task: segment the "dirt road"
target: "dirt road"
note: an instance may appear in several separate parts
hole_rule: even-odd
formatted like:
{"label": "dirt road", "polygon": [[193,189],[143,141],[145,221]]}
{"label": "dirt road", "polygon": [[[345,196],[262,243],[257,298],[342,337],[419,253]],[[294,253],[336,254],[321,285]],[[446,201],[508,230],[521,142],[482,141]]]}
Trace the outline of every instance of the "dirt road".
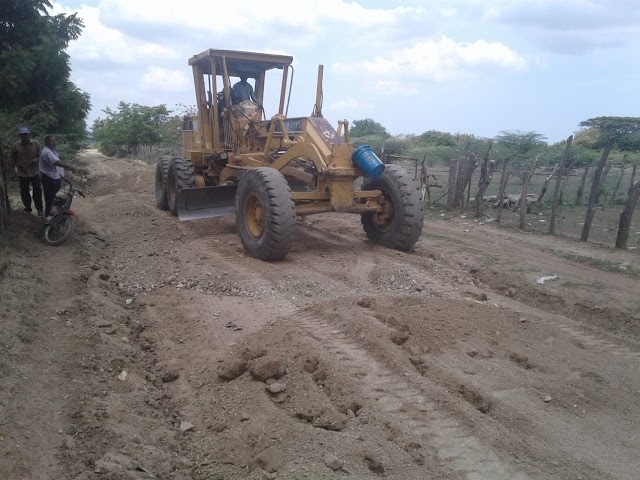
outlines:
{"label": "dirt road", "polygon": [[[88,185],[89,196],[74,203],[81,219],[73,238],[61,247],[43,246],[36,217],[17,218],[20,233],[6,253],[0,278],[0,479],[170,479],[301,478],[486,479],[637,479],[640,468],[640,321],[639,254],[505,230],[466,218],[429,222],[413,253],[401,253],[376,246],[365,240],[358,217],[326,214],[298,220],[294,249],[284,261],[270,264],[244,256],[233,217],[183,223],[154,207],[152,167],[141,162],[107,158],[92,151],[83,158],[95,176]],[[536,279],[554,274],[561,278],[540,284]],[[602,271],[603,264],[620,266],[619,271]]]}

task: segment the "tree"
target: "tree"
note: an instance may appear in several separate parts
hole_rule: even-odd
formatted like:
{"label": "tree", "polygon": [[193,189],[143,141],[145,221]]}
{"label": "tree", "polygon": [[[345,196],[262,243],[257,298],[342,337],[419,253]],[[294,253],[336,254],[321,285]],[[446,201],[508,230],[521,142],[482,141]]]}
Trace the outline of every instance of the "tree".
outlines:
{"label": "tree", "polygon": [[178,116],[171,117],[170,112],[164,104],[156,106],[147,106],[126,103],[121,101],[115,111],[109,108],[102,111],[108,116],[94,120],[93,133],[99,145],[99,150],[106,155],[114,155],[120,151],[135,155],[140,154],[140,147],[157,145],[166,146],[177,143],[179,139]]}
{"label": "tree", "polygon": [[537,153],[541,153],[547,147],[546,138],[545,136],[536,132],[524,132],[517,130],[515,131],[502,131],[496,138],[497,146],[502,154],[507,154],[517,164],[525,162]]}
{"label": "tree", "polygon": [[377,136],[384,137],[389,135],[385,127],[384,127],[379,123],[373,120],[374,119],[366,118],[368,119],[356,120],[353,121],[349,131],[351,137]]}
{"label": "tree", "polygon": [[0,12],[0,115],[0,127],[9,138],[14,138],[14,130],[21,124],[29,124],[35,135],[41,135],[47,132],[55,132],[59,137],[76,146],[85,135],[85,120],[90,107],[90,97],[70,81],[69,57],[64,51],[70,42],[78,38],[84,23],[75,15],[49,15],[47,10],[53,6],[48,0],[3,0],[3,6]]}
{"label": "tree", "polygon": [[580,126],[587,129],[589,137],[594,139],[591,148],[602,149],[607,143],[609,138],[614,137],[617,150],[624,151],[636,151],[640,150],[640,117],[611,117],[603,116],[586,120],[580,123]]}
{"label": "tree", "polygon": [[447,132],[442,132],[434,130],[430,130],[421,134],[416,137],[416,142],[421,145],[428,146],[439,146],[456,147],[456,141],[454,135]]}

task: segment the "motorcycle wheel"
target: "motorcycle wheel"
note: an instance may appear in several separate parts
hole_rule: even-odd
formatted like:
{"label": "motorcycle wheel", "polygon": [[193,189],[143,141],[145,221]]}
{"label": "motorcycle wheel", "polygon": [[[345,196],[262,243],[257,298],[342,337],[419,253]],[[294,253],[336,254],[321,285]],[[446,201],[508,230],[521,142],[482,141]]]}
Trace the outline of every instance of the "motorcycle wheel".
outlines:
{"label": "motorcycle wheel", "polygon": [[68,215],[63,215],[58,218],[51,221],[52,222],[45,226],[44,233],[44,241],[49,245],[55,246],[64,243],[70,235],[74,227],[74,219]]}

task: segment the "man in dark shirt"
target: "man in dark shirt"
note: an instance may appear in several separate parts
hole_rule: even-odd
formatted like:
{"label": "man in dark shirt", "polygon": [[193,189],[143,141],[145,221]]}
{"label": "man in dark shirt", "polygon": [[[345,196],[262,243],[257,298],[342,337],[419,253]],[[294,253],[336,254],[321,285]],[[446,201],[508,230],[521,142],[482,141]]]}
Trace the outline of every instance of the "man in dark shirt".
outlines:
{"label": "man in dark shirt", "polygon": [[34,204],[39,216],[43,216],[43,209],[42,192],[38,164],[41,151],[40,143],[30,138],[30,130],[26,127],[21,127],[18,132],[21,138],[18,142],[14,143],[11,148],[9,158],[9,170],[11,176],[15,176],[14,169],[19,179],[21,199],[24,205],[24,211],[29,213],[33,210],[31,209],[32,197],[30,191],[30,185],[32,190]]}
{"label": "man in dark shirt", "polygon": [[248,75],[245,73],[241,73],[240,76],[241,81],[235,84],[232,89],[232,100],[234,104],[238,104],[244,101],[252,101],[257,104],[258,102],[254,93],[253,86],[247,82]]}

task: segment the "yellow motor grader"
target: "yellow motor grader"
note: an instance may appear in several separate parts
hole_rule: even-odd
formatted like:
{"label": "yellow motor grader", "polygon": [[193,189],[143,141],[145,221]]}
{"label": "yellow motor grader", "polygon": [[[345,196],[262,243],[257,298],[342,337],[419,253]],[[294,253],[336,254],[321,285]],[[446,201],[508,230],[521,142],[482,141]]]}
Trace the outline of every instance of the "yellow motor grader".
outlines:
{"label": "yellow motor grader", "polygon": [[[293,243],[296,217],[325,212],[360,214],[365,233],[371,241],[406,252],[418,239],[423,227],[423,214],[417,182],[398,165],[383,165],[367,145],[355,146],[349,142],[349,129],[347,120],[338,122],[337,131],[322,115],[322,85],[323,67],[319,65],[315,104],[309,117],[287,117],[293,77],[292,56],[210,49],[191,58],[196,95],[197,115],[184,118],[182,132],[182,157],[163,156],[157,161],[155,185],[156,205],[185,220],[235,214],[241,240],[245,249],[250,255],[266,261],[283,259]],[[263,105],[266,83],[274,77],[281,82],[277,113],[268,118]],[[354,188],[354,181],[363,176],[361,189]],[[241,77],[241,89],[231,84]]]}

